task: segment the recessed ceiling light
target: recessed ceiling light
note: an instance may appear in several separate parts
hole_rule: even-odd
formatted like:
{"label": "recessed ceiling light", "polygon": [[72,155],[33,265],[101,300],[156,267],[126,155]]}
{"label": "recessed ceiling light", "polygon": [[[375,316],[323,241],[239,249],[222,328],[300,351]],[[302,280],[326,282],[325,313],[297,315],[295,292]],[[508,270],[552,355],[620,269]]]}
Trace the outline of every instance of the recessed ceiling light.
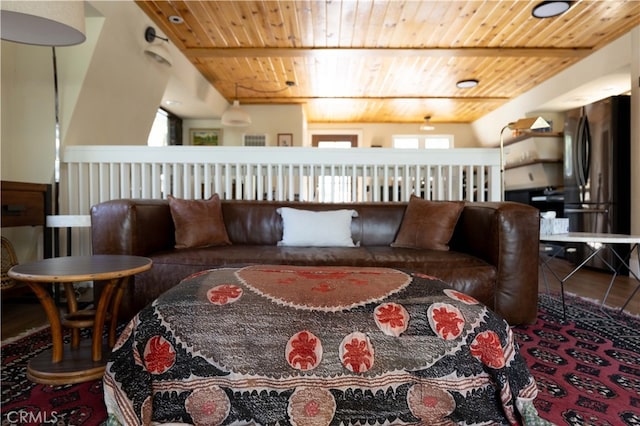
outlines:
{"label": "recessed ceiling light", "polygon": [[479,83],[479,81],[475,79],[468,79],[464,80],[461,80],[456,83],[456,87],[463,89],[473,88],[477,86]]}
{"label": "recessed ceiling light", "polygon": [[168,17],[169,22],[173,23],[174,24],[182,24],[184,21],[182,17],[180,16],[174,15],[172,15]]}
{"label": "recessed ceiling light", "polygon": [[537,18],[549,18],[554,17],[560,15],[565,12],[571,7],[572,1],[542,1],[535,6],[532,10],[532,15]]}

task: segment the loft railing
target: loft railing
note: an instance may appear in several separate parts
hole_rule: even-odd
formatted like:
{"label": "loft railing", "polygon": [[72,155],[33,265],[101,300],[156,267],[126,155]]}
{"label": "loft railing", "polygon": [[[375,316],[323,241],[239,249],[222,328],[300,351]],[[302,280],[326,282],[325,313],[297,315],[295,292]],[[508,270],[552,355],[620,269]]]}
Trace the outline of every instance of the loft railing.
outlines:
{"label": "loft railing", "polygon": [[[207,198],[216,192],[224,199],[335,202],[388,202],[407,201],[412,194],[432,200],[500,201],[500,182],[499,149],[406,150],[378,148],[346,149],[323,149],[313,148],[172,146],[168,147],[115,146],[74,146],[65,148],[61,155],[58,215],[88,215],[92,205],[109,200],[123,198],[166,198],[169,194],[181,198]],[[90,232],[88,228],[72,229],[73,254],[90,254]]]}
{"label": "loft railing", "polygon": [[412,194],[431,200],[495,201],[500,199],[499,151],[495,149],[407,150],[378,148],[340,149],[257,147],[213,147],[191,146],[152,147],[142,146],[72,146],[65,149],[62,156],[60,184],[62,214],[88,214],[91,206],[102,201],[121,198],[165,198],[170,195],[182,198],[207,198],[216,192],[224,199],[274,200],[329,202],[335,201],[358,202],[407,201]]}

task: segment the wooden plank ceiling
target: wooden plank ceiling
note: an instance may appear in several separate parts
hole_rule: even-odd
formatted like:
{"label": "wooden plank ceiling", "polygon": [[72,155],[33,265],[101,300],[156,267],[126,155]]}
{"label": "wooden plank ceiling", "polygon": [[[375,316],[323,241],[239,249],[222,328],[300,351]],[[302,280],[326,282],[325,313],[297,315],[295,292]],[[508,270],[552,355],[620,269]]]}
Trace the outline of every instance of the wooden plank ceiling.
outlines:
{"label": "wooden plank ceiling", "polygon": [[[532,18],[531,9],[540,1],[381,1],[377,0],[279,1],[172,1],[135,1],[143,10],[229,102],[236,98],[236,84],[240,85],[237,96],[241,104],[303,104],[308,122],[420,122],[428,114],[434,122],[466,123],[472,122],[551,77],[640,24],[640,1],[576,1],[565,14],[549,19]],[[473,89],[457,89],[456,81],[475,78],[481,83]],[[171,16],[182,17],[183,23],[171,23]],[[296,82],[288,88],[286,81]]]}

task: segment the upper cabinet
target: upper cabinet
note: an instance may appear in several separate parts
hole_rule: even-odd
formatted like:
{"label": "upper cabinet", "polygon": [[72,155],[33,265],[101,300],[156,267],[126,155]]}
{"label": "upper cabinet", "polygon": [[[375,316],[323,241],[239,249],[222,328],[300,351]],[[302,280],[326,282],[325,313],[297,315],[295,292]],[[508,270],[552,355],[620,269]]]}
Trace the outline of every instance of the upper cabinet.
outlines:
{"label": "upper cabinet", "polygon": [[506,144],[504,148],[505,172],[505,190],[512,190],[546,188],[551,187],[555,188],[563,185],[563,173],[562,169],[563,155],[563,133],[529,133],[518,137]]}

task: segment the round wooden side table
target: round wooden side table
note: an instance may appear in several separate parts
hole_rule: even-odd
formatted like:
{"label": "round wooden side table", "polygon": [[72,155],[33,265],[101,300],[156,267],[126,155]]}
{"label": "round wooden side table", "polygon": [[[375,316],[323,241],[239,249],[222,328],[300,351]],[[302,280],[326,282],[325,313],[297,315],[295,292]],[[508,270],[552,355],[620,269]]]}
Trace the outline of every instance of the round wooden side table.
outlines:
{"label": "round wooden side table", "polygon": [[[131,276],[150,269],[153,261],[145,257],[122,255],[95,255],[93,256],[74,256],[44,259],[39,261],[17,265],[9,270],[8,275],[14,279],[26,283],[37,296],[47,315],[51,327],[52,341],[52,348],[31,359],[27,368],[27,377],[34,382],[54,385],[76,383],[102,378],[108,358],[115,343],[118,312],[124,289]],[[86,281],[103,281],[107,283],[102,291],[97,307],[93,310],[79,310],[74,290],[73,283]],[[62,318],[48,288],[54,283],[63,283],[67,302],[68,311]],[[90,345],[80,340],[80,328],[93,328]],[[72,329],[72,338],[70,346],[64,346],[62,328],[67,327]],[[105,323],[109,323],[108,341],[104,343],[102,338]]]}

